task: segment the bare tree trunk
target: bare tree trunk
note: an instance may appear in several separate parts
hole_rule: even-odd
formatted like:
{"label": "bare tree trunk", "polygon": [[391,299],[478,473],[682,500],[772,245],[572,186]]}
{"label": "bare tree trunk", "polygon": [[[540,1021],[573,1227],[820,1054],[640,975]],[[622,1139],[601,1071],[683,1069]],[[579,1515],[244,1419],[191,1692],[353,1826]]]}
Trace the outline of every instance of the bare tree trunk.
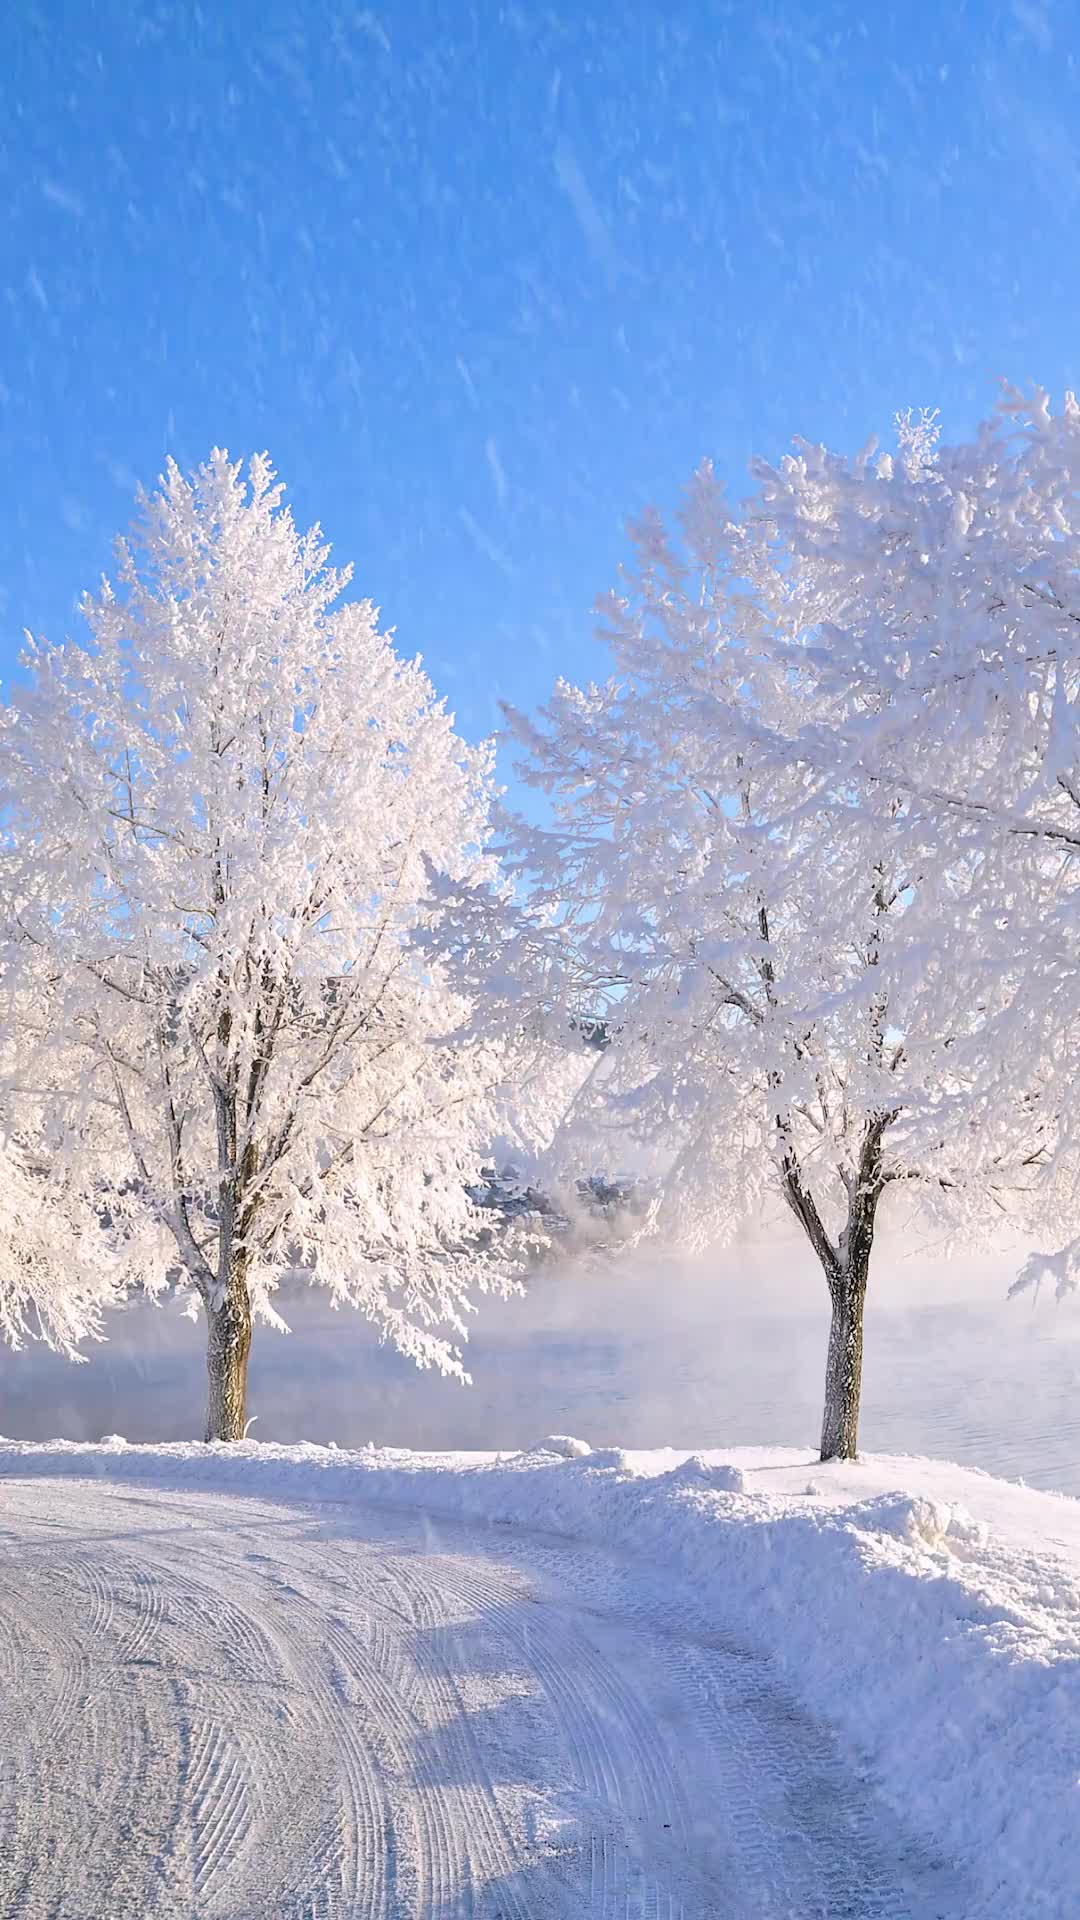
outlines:
{"label": "bare tree trunk", "polygon": [[826,1372],[825,1403],[820,1452],[821,1461],[856,1458],[863,1355],[864,1307],[878,1206],[883,1188],[882,1138],[894,1115],[885,1111],[870,1117],[862,1140],[855,1179],[849,1189],[846,1225],[837,1242],[831,1239],[790,1145],[790,1133],[782,1126],[782,1165],[786,1198],[817,1254],[828,1283],[832,1309]]}
{"label": "bare tree trunk", "polygon": [[246,1425],[246,1397],[248,1364],[252,1337],[252,1317],[245,1260],[237,1258],[231,1261],[225,1295],[218,1308],[206,1302],[207,1330],[208,1411],[205,1437],[207,1441],[233,1441],[243,1439]]}
{"label": "bare tree trunk", "polygon": [[858,1428],[863,1355],[864,1311],[869,1251],[867,1247],[867,1257],[854,1268],[841,1269],[829,1277],[832,1308],[826,1371],[825,1400],[820,1455],[822,1461],[834,1459],[849,1460],[857,1457]]}

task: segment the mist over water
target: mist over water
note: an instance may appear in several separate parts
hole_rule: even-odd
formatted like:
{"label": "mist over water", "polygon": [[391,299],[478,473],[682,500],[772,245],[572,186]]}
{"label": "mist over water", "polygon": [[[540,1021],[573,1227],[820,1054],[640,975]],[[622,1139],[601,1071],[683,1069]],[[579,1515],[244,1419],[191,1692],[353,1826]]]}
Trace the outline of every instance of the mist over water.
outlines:
{"label": "mist over water", "polygon": [[[797,1241],[782,1234],[774,1242],[752,1241],[690,1261],[643,1249],[602,1265],[568,1263],[541,1271],[524,1300],[483,1304],[466,1356],[475,1382],[470,1389],[416,1369],[379,1344],[368,1325],[307,1290],[284,1301],[291,1335],[258,1328],[253,1351],[249,1402],[257,1439],[442,1448],[517,1448],[564,1430],[598,1444],[691,1448],[760,1443],[815,1447],[828,1320],[824,1283]],[[1080,1303],[1004,1299],[1015,1265],[1004,1259],[962,1262],[924,1253],[902,1258],[886,1243],[868,1302],[862,1441],[868,1450],[933,1454],[1080,1495]],[[201,1433],[204,1385],[202,1329],[169,1307],[136,1302],[112,1322],[109,1340],[77,1368],[38,1348],[0,1356],[0,1431],[12,1439],[96,1438],[118,1431],[132,1441],[192,1439]]]}

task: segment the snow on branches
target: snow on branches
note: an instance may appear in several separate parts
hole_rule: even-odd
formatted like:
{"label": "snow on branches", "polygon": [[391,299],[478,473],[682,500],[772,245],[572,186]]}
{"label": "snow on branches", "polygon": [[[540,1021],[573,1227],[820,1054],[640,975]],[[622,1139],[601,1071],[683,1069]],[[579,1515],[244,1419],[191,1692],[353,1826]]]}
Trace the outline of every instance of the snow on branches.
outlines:
{"label": "snow on branches", "polygon": [[[884,684],[870,669],[853,681],[833,627],[844,582],[819,591],[818,568],[841,567],[814,511],[806,512],[801,547],[779,527],[773,482],[740,520],[730,516],[708,464],[693,477],[676,540],[651,513],[634,530],[637,564],[602,605],[612,676],[582,689],[561,682],[537,721],[511,715],[524,779],[543,793],[553,820],[511,829],[510,871],[530,905],[515,916],[504,901],[492,909],[491,947],[504,950],[505,1008],[543,1024],[563,1005],[607,1019],[614,1035],[576,1095],[574,1122],[584,1128],[617,1122],[667,1162],[656,1226],[704,1241],[726,1233],[778,1191],[800,1223],[829,1282],[833,1319],[823,1453],[855,1450],[863,1308],[878,1202],[889,1187],[976,1219],[1012,1177],[1039,1126],[1030,1092],[1015,1085],[992,1101],[984,1045],[994,1010],[1008,1001],[1008,981],[983,978],[977,999],[956,991],[952,950],[967,938],[966,899],[978,882],[962,858],[941,858],[926,811],[908,801],[906,789],[865,771],[852,744],[880,732]],[[908,488],[931,485],[932,433],[913,430],[901,468]],[[481,951],[481,908],[461,903],[473,951]],[[854,465],[844,485],[861,487],[867,469]]]}
{"label": "snow on branches", "polygon": [[28,1339],[37,1339],[74,1361],[85,1360],[79,1343],[100,1337],[102,1316],[107,1307],[122,1304],[121,1275],[109,1260],[100,1224],[63,1179],[52,1175],[48,1167],[9,1141],[0,1152],[0,1337],[17,1350]]}
{"label": "snow on branches", "polygon": [[29,648],[30,685],[6,716],[7,796],[5,991],[39,1010],[21,1025],[19,1072],[0,1082],[3,1103],[48,1138],[88,1208],[107,1198],[108,1232],[127,1271],[154,1292],[177,1265],[207,1312],[210,1347],[210,1437],[237,1437],[244,1425],[244,1379],[253,1312],[273,1320],[273,1291],[284,1268],[299,1268],[367,1316],[411,1359],[456,1373],[472,1285],[511,1286],[505,1266],[476,1256],[479,1213],[467,1195],[483,1167],[499,1060],[491,1046],[447,1043],[467,1013],[429,899],[433,870],[470,885],[494,875],[487,851],[491,749],[463,744],[418,662],[399,657],[369,602],[342,599],[350,574],[332,569],[319,530],[297,531],[265,456],[243,469],[218,451],[189,479],[171,462],[129,542],[118,545],[118,579],[83,601],[89,644]]}
{"label": "snow on branches", "polygon": [[968,1069],[983,1097],[984,1115],[1026,1121],[1029,1181],[1028,1220],[1056,1250],[1028,1261],[1021,1285],[1047,1278],[1068,1292],[1080,1277],[1080,1136],[1074,1120],[1080,974],[1080,408],[1071,393],[1055,412],[1045,391],[1004,388],[997,413],[967,442],[943,443],[928,416],[902,425],[900,458],[866,452],[849,460],[803,444],[774,468],[759,465],[747,567],[760,606],[780,637],[793,646],[812,636],[829,700],[827,723],[807,711],[785,744],[813,780],[849,785],[864,810],[928,851],[911,862],[922,875],[913,923],[922,922],[912,953],[946,957],[952,1004],[937,1007],[945,1031],[963,1006],[978,1011],[976,1045],[968,1048]]}

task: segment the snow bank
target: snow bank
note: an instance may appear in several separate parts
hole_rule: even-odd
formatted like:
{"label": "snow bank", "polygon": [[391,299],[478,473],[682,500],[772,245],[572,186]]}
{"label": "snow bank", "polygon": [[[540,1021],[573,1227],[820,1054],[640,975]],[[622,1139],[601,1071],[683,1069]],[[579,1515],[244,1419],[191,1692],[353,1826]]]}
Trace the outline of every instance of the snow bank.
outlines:
{"label": "snow bank", "polygon": [[113,1436],[107,1443],[0,1444],[0,1475],[74,1474],[239,1492],[274,1500],[352,1500],[419,1507],[449,1519],[554,1531],[661,1563],[713,1610],[719,1628],[771,1653],[802,1703],[831,1721],[904,1816],[970,1872],[979,1893],[968,1920],[999,1920],[1012,1915],[1070,1920],[1080,1911],[1080,1502],[1031,1492],[940,1462],[877,1458],[852,1467],[823,1467],[798,1453],[739,1449],[723,1455],[581,1450],[568,1436],[552,1436],[527,1453],[512,1455],[423,1455],[372,1447],[359,1454],[315,1446],[132,1446]]}

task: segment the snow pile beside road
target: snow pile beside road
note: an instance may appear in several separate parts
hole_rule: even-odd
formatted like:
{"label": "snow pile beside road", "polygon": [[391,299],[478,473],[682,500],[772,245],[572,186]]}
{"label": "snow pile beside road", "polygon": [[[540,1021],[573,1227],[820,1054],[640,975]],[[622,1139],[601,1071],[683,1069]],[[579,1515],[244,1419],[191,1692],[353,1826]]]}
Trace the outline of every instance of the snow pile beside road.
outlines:
{"label": "snow pile beside road", "polygon": [[930,1461],[871,1459],[854,1467],[822,1467],[797,1453],[740,1449],[721,1455],[576,1450],[567,1436],[554,1436],[523,1455],[433,1455],[374,1448],[358,1454],[312,1446],[87,1446],[64,1442],[0,1446],[0,1475],[74,1474],[248,1493],[278,1500],[356,1501],[411,1507],[480,1525],[512,1525],[568,1535],[671,1571],[673,1609],[680,1583],[707,1604],[718,1634],[766,1649],[782,1667],[789,1687],[813,1713],[827,1717],[876,1774],[885,1794],[909,1821],[970,1872],[979,1891],[966,1920],[1076,1916],[1080,1881],[1080,1504]]}

